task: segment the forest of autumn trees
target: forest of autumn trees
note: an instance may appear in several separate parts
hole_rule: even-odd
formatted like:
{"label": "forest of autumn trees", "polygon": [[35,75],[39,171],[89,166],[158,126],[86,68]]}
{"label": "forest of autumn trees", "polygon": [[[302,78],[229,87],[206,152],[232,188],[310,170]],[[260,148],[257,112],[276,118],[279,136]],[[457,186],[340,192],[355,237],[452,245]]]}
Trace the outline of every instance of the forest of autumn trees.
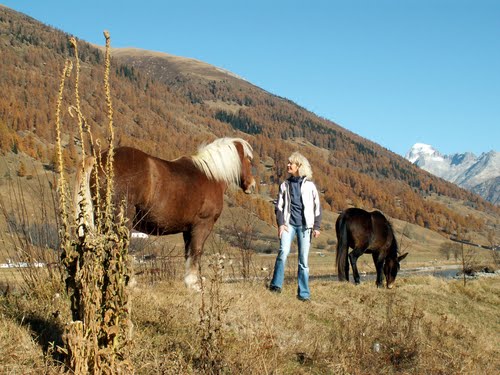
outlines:
{"label": "forest of autumn trees", "polygon": [[[175,66],[167,58],[121,54],[113,59],[111,86],[118,145],[131,145],[161,158],[168,159],[195,152],[199,144],[224,136],[244,137],[253,145],[255,157],[255,171],[268,195],[255,197],[255,213],[267,222],[274,223],[274,215],[271,201],[278,182],[286,176],[285,164],[289,154],[299,148],[311,161],[315,181],[322,194],[324,208],[337,212],[351,206],[380,210],[389,216],[435,230],[452,233],[462,226],[479,231],[483,225],[482,219],[462,216],[428,197],[432,195],[443,195],[463,201],[477,209],[499,213],[499,209],[475,195],[419,169],[397,155],[325,119],[319,117],[288,100],[271,94],[241,79],[205,67],[195,74],[183,70],[178,61]],[[0,153],[22,152],[47,164],[54,163],[54,119],[60,72],[66,58],[72,55],[67,34],[44,25],[26,16],[0,6]],[[99,138],[105,139],[106,120],[103,81],[103,53],[98,49],[80,40],[79,49],[82,66],[79,84],[83,111],[86,115],[86,123]],[[66,159],[71,167],[80,157],[79,139],[68,110],[62,118]],[[272,160],[271,166],[262,160]]]}

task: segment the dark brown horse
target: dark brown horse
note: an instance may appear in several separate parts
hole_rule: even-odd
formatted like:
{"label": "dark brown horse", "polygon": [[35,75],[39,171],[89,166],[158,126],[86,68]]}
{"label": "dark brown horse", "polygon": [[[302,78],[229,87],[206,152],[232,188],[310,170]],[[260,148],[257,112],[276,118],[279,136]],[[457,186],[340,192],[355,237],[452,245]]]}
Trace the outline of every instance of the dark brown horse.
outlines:
{"label": "dark brown horse", "polygon": [[[352,267],[354,280],[356,284],[360,284],[360,278],[356,263],[358,258],[365,253],[372,254],[377,273],[376,283],[377,287],[383,287],[382,269],[386,279],[386,285],[389,289],[393,287],[398,272],[400,268],[400,263],[409,253],[398,256],[398,245],[392,227],[390,223],[381,212],[377,211],[370,212],[357,208],[349,208],[341,213],[336,222],[337,248],[336,262],[338,269],[338,275],[339,281],[349,281],[349,268],[348,257]],[[350,253],[348,253],[350,247],[354,250]]]}
{"label": "dark brown horse", "polygon": [[[186,286],[197,289],[199,285],[198,267],[204,244],[223,208],[223,196],[228,186],[234,184],[238,186],[246,193],[250,193],[255,187],[255,181],[251,170],[252,148],[245,140],[237,138],[221,138],[199,149],[197,154],[183,157],[170,161],[160,159],[130,147],[120,147],[115,150],[113,166],[114,170],[115,202],[126,201],[126,214],[131,227],[139,231],[154,235],[168,235],[182,232],[185,245],[186,273],[184,278]],[[86,178],[82,180],[88,187],[93,185],[90,177],[95,158],[87,158],[85,165]],[[102,161],[106,160],[106,154],[102,154]],[[90,197],[89,188],[85,196]],[[93,219],[93,215],[87,214]]]}

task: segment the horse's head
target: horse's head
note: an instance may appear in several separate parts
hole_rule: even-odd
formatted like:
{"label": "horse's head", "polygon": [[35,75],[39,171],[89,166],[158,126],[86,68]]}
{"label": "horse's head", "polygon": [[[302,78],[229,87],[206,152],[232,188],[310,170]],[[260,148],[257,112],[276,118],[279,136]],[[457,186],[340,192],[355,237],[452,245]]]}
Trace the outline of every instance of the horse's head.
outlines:
{"label": "horse's head", "polygon": [[397,274],[400,269],[400,262],[409,254],[407,253],[403,254],[394,258],[390,257],[387,257],[384,264],[384,272],[386,279],[386,285],[388,289],[391,289],[394,285]]}
{"label": "horse's head", "polygon": [[238,139],[234,142],[241,161],[240,186],[243,191],[248,194],[252,193],[255,189],[256,183],[254,176],[252,174],[252,166],[251,161],[253,157],[252,150],[251,146],[245,141],[241,139]]}

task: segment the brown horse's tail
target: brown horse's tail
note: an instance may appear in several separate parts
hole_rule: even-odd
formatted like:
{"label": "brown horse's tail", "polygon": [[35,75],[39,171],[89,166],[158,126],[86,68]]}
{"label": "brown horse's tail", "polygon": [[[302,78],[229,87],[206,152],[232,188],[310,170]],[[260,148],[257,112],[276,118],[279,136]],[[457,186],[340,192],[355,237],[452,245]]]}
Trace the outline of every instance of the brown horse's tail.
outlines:
{"label": "brown horse's tail", "polygon": [[337,247],[336,259],[336,263],[338,271],[338,277],[339,281],[349,281],[349,274],[348,251],[348,241],[347,224],[345,218],[345,214],[343,213],[337,218],[336,225]]}
{"label": "brown horse's tail", "polygon": [[78,228],[77,232],[79,237],[83,236],[83,230],[82,226],[86,226],[92,228],[94,227],[94,221],[93,206],[90,185],[90,178],[92,169],[95,163],[95,158],[91,156],[85,158],[82,167],[78,168],[75,180],[73,195],[75,217],[78,223]]}

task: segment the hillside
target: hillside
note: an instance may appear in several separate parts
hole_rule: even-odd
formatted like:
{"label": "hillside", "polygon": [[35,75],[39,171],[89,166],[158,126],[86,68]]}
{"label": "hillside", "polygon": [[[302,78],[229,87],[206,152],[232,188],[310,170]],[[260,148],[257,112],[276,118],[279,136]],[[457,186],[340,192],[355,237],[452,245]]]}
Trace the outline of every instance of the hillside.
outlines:
{"label": "hillside", "polygon": [[[315,181],[322,192],[324,210],[334,213],[353,205],[369,209],[376,208],[394,218],[447,234],[465,229],[486,238],[489,233],[499,233],[496,227],[499,209],[473,194],[417,168],[403,158],[325,119],[321,118],[290,101],[265,91],[231,73],[199,61],[156,52],[129,49],[114,51],[111,85],[118,143],[122,145],[133,145],[162,158],[168,159],[193,152],[200,143],[222,136],[239,136],[249,140],[255,151],[255,171],[261,182],[258,195],[254,197],[256,211],[261,219],[270,224],[274,222],[271,202],[276,190],[276,182],[284,178],[286,157],[298,147],[309,159],[313,167]],[[67,34],[44,25],[31,18],[0,5],[0,89],[3,94],[0,98],[0,153],[19,152],[50,166],[53,160],[55,106],[60,73],[65,60],[72,57],[73,52],[69,47]],[[103,80],[103,55],[101,49],[79,40],[79,56],[82,65],[80,86],[82,106],[87,123],[102,140],[106,138],[106,125]],[[74,121],[66,110],[63,116],[65,156],[69,163],[74,165],[79,158],[79,141]],[[467,215],[435,198],[445,196],[472,210]]]}

